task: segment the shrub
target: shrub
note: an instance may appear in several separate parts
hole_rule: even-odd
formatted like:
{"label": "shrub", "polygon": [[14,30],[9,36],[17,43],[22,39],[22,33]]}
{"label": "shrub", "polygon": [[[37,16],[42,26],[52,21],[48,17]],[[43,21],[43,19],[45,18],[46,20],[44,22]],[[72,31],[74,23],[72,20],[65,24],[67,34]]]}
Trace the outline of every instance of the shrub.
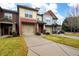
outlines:
{"label": "shrub", "polygon": [[41,35],[42,34],[38,32],[34,33],[37,35]]}
{"label": "shrub", "polygon": [[46,32],[46,30],[43,30],[43,34],[47,33]]}
{"label": "shrub", "polygon": [[17,35],[17,33],[16,32],[12,32],[13,37],[16,37]]}
{"label": "shrub", "polygon": [[44,34],[48,35],[51,33],[47,32]]}

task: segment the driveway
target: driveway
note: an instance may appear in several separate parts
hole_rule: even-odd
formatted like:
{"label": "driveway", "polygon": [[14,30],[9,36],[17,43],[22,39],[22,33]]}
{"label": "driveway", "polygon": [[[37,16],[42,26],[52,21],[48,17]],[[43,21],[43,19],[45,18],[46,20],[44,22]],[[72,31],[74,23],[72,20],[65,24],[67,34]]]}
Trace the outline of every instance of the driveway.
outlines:
{"label": "driveway", "polygon": [[24,37],[29,49],[28,52],[28,56],[78,56],[79,54],[79,49],[68,46],[56,43],[48,40],[44,39],[40,36],[30,35],[32,36],[24,36]]}

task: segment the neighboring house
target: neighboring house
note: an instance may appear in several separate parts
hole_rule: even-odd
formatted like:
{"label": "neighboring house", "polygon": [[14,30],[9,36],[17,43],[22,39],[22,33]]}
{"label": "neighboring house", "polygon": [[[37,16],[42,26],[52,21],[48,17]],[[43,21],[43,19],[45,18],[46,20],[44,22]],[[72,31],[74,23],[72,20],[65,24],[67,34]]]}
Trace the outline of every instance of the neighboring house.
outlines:
{"label": "neighboring house", "polygon": [[58,19],[55,15],[50,9],[49,11],[45,12],[43,16],[43,22],[46,23],[45,26],[46,31],[52,33],[54,31],[56,31],[56,27],[55,27],[57,19]]}
{"label": "neighboring house", "polygon": [[3,35],[11,35],[12,33],[12,27],[14,23],[16,27],[16,31],[17,30],[16,32],[18,33],[18,29],[19,31],[17,23],[18,19],[18,13],[14,11],[4,9],[0,7],[0,33],[1,37]]}
{"label": "neighboring house", "polygon": [[37,10],[33,8],[24,6],[18,5],[19,19],[19,34],[22,35],[22,34],[25,35],[31,35],[35,33],[37,31],[38,31],[37,27],[38,29],[37,22],[37,16],[38,10]]}

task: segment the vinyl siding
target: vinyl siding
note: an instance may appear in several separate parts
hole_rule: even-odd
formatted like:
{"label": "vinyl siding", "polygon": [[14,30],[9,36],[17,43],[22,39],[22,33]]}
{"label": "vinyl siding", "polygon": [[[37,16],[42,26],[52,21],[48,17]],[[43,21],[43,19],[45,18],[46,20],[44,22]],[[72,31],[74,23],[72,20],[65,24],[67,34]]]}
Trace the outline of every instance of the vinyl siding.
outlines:
{"label": "vinyl siding", "polygon": [[38,21],[42,21],[42,16],[39,16],[38,14],[37,19]]}
{"label": "vinyl siding", "polygon": [[[19,17],[27,18],[25,16],[25,11],[26,13],[28,9],[20,8],[19,9]],[[32,19],[38,20],[37,19],[37,12],[35,11],[29,10],[33,12],[32,15]]]}
{"label": "vinyl siding", "polygon": [[44,15],[43,18],[43,22],[47,23],[45,24],[48,25],[52,25],[53,23],[52,17],[50,16]]}

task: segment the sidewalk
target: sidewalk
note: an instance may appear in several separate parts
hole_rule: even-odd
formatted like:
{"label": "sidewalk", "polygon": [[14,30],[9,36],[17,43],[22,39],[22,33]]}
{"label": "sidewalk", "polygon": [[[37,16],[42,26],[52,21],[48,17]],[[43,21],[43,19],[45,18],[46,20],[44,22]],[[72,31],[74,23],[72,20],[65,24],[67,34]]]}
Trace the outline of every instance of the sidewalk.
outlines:
{"label": "sidewalk", "polygon": [[24,37],[29,49],[28,54],[28,56],[78,56],[79,54],[79,49],[68,46],[67,46],[53,42],[42,38],[41,36],[37,36],[33,35],[34,36],[28,36]]}
{"label": "sidewalk", "polygon": [[61,36],[69,38],[78,39],[79,41],[79,37],[75,36],[68,36],[63,34],[59,34],[59,36]]}

